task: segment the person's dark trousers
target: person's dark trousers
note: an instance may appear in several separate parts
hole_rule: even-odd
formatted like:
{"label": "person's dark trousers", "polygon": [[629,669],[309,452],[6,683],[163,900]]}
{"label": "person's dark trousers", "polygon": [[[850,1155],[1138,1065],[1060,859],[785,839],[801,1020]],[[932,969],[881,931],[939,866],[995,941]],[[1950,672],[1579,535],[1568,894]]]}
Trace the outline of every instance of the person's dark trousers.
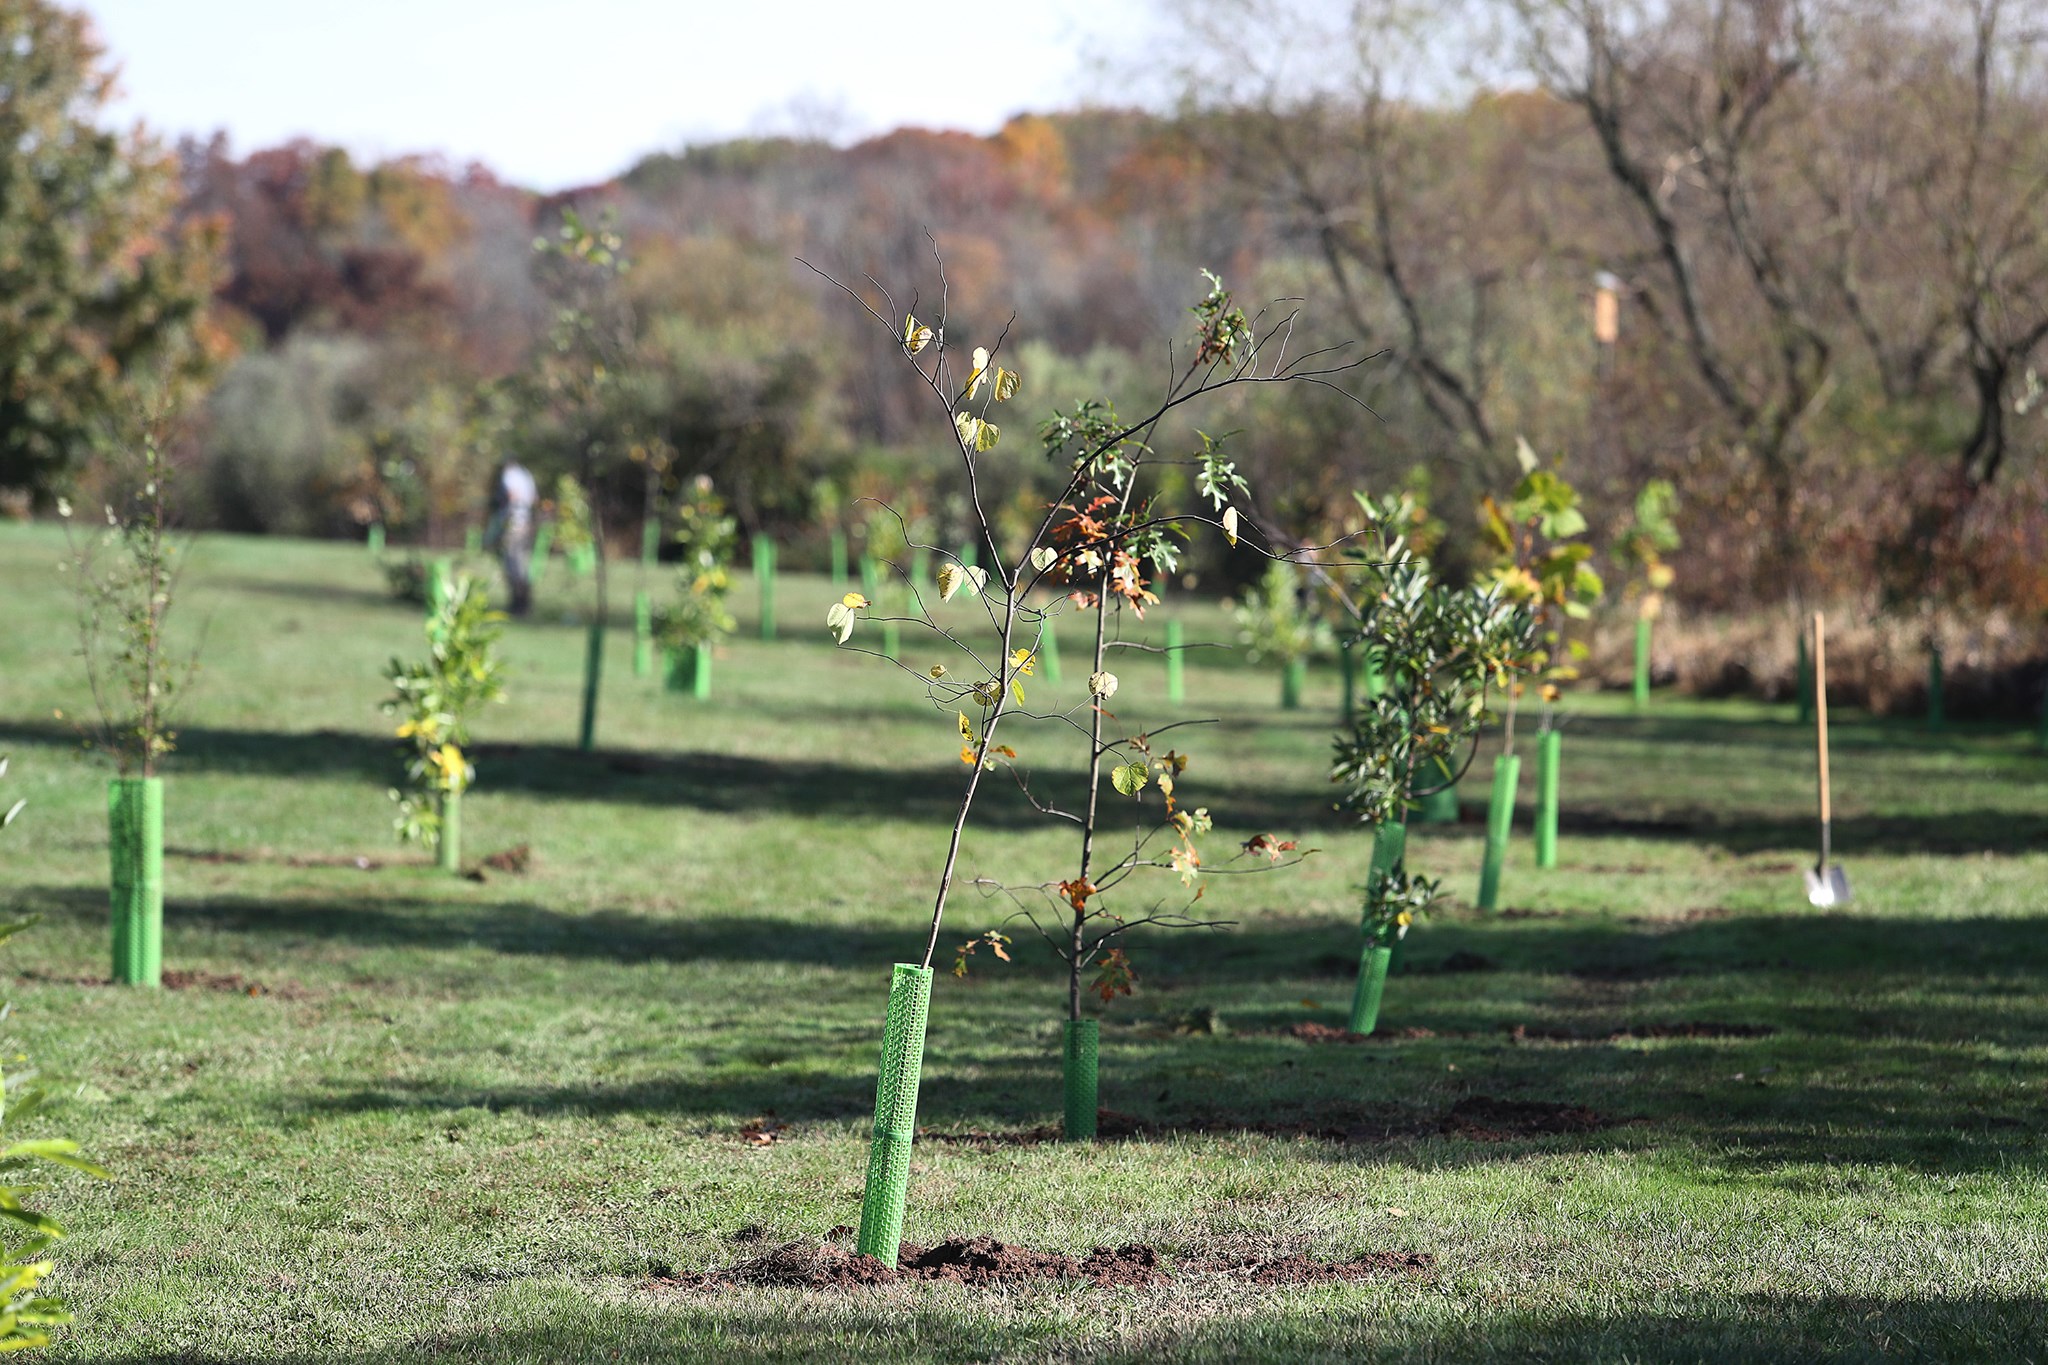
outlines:
{"label": "person's dark trousers", "polygon": [[523,534],[506,533],[501,550],[501,562],[511,596],[510,613],[515,617],[524,617],[531,611],[531,596],[530,563],[533,539],[529,531]]}

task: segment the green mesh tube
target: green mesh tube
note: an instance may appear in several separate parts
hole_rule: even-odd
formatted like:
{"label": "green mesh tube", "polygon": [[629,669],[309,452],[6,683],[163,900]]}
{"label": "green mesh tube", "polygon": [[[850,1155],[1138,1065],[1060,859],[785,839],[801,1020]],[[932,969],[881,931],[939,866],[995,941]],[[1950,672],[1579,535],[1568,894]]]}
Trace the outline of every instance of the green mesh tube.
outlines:
{"label": "green mesh tube", "polygon": [[753,541],[753,565],[759,591],[759,627],[761,640],[770,641],[776,639],[776,617],[775,606],[776,584],[776,549],[772,540],[764,535],[757,535]]}
{"label": "green mesh tube", "polygon": [[636,677],[647,677],[652,670],[653,651],[651,600],[648,592],[644,589],[636,592],[634,602],[634,643],[633,672]]}
{"label": "green mesh tube", "polygon": [[1047,685],[1059,685],[1063,679],[1062,664],[1056,631],[1056,621],[1050,617],[1043,621],[1040,648],[1043,675]]}
{"label": "green mesh tube", "polygon": [[701,701],[709,699],[711,691],[713,657],[711,647],[708,643],[694,647],[694,662],[691,674],[691,688],[693,699]]}
{"label": "green mesh tube", "polygon": [[1496,758],[1493,785],[1489,803],[1487,832],[1477,904],[1478,908],[1489,911],[1496,908],[1504,859],[1512,828],[1512,819],[1519,778],[1521,760],[1518,755],[1504,754]]}
{"label": "green mesh tube", "polygon": [[1651,619],[1639,616],[1636,622],[1633,681],[1633,700],[1638,707],[1647,705],[1650,695]]}
{"label": "green mesh tube", "polygon": [[1795,688],[1798,721],[1802,725],[1812,724],[1814,716],[1813,681],[1811,659],[1804,629],[1797,635],[1796,674]]}
{"label": "green mesh tube", "polygon": [[931,968],[898,963],[893,971],[879,1064],[874,1129],[856,1249],[893,1267],[897,1261],[906,1201],[910,1158],[915,1132],[917,1099],[932,979]]}
{"label": "green mesh tube", "polygon": [[1167,696],[1169,703],[1177,705],[1182,703],[1185,697],[1183,647],[1183,627],[1179,620],[1171,620],[1166,623],[1166,678]]}
{"label": "green mesh tube", "polygon": [[533,569],[533,576],[537,579],[544,573],[550,559],[554,529],[553,522],[546,522],[539,526],[536,532],[530,559]]}
{"label": "green mesh tube", "polygon": [[1391,947],[1377,940],[1369,939],[1362,953],[1359,974],[1348,1026],[1350,1033],[1370,1035],[1376,1028],[1391,957]]}
{"label": "green mesh tube", "polygon": [[1092,1140],[1097,1134],[1098,1095],[1099,1021],[1091,1019],[1071,1020],[1065,1021],[1063,1042],[1064,1136],[1069,1141]]}
{"label": "green mesh tube", "polygon": [[1554,869],[1557,862],[1561,753],[1561,732],[1553,729],[1543,733],[1539,739],[1538,793],[1534,832],[1536,853],[1536,864],[1539,869]]}
{"label": "green mesh tube", "polygon": [[440,800],[440,824],[437,845],[437,867],[447,871],[459,871],[461,866],[461,792],[449,791],[442,794]]}
{"label": "green mesh tube", "polygon": [[605,624],[603,615],[594,616],[588,627],[584,684],[579,729],[579,748],[586,753],[594,749],[595,727],[603,663]]}
{"label": "green mesh tube", "polygon": [[843,593],[847,587],[849,562],[847,537],[843,531],[835,530],[830,533],[830,582],[835,593]]}
{"label": "green mesh tube", "polygon": [[113,978],[117,984],[158,987],[161,980],[163,797],[161,778],[115,778],[108,789]]}
{"label": "green mesh tube", "polygon": [[384,525],[380,522],[373,522],[368,526],[366,534],[366,546],[371,556],[378,556],[384,552],[386,535]]}
{"label": "green mesh tube", "polygon": [[1286,710],[1296,710],[1300,708],[1306,675],[1306,660],[1297,658],[1286,661],[1282,674],[1281,709]]}
{"label": "green mesh tube", "polygon": [[[1402,868],[1405,858],[1406,825],[1402,823],[1386,823],[1375,827],[1374,844],[1368,875],[1368,885],[1380,874],[1397,872]],[[1392,955],[1387,965],[1387,971],[1391,972],[1399,969],[1406,937],[1396,937],[1391,944]]]}
{"label": "green mesh tube", "polygon": [[1930,647],[1928,670],[1928,690],[1927,723],[1930,730],[1941,731],[1945,726],[1944,669],[1942,652],[1938,644]]}

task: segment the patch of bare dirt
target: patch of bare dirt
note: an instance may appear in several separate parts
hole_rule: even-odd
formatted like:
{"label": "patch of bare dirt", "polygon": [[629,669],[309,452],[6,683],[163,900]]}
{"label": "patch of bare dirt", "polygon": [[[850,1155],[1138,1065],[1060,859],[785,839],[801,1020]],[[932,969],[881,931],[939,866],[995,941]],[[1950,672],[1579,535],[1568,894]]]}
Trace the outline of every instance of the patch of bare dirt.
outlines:
{"label": "patch of bare dirt", "polygon": [[[309,998],[309,992],[292,982],[273,986],[246,978],[239,974],[167,969],[161,973],[161,986],[167,990],[195,990],[294,1000]],[[37,983],[101,987],[113,985],[109,978],[94,976],[69,976],[32,971],[20,973],[20,979]]]}
{"label": "patch of bare dirt", "polygon": [[1285,1029],[1285,1035],[1312,1043],[1367,1044],[1426,1039],[1438,1036],[1433,1030],[1423,1027],[1377,1030],[1371,1034],[1357,1034],[1346,1029],[1311,1021],[1301,1021]]}
{"label": "patch of bare dirt", "polygon": [[[1172,1279],[1156,1249],[1146,1244],[1099,1247],[1081,1256],[1011,1245],[987,1236],[951,1239],[929,1248],[905,1243],[895,1266],[827,1242],[792,1242],[719,1271],[693,1276],[656,1275],[654,1285],[697,1289],[760,1286],[832,1289],[920,1282],[943,1282],[975,1287],[1002,1286],[1037,1280],[1086,1280],[1098,1286],[1153,1287]],[[1262,1286],[1323,1283],[1435,1272],[1435,1257],[1421,1253],[1375,1252],[1344,1261],[1320,1261],[1299,1253],[1270,1257],[1239,1255],[1190,1260],[1183,1266],[1185,1273],[1226,1277]]]}
{"label": "patch of bare dirt", "polygon": [[521,876],[529,871],[534,856],[530,844],[521,844],[488,855],[481,860],[481,866],[492,870]]}
{"label": "patch of bare dirt", "polygon": [[1552,1029],[1516,1024],[1509,1029],[1509,1036],[1514,1042],[1535,1041],[1585,1044],[1657,1039],[1716,1039],[1769,1037],[1778,1031],[1772,1026],[1687,1021],[1679,1023],[1631,1025],[1603,1032],[1580,1032],[1563,1029]]}
{"label": "patch of bare dirt", "polygon": [[1487,1142],[1510,1141],[1534,1137],[1579,1134],[1609,1126],[1612,1120],[1587,1107],[1544,1101],[1507,1100],[1486,1096],[1471,1096],[1457,1102],[1443,1117],[1438,1130],[1446,1135]]}
{"label": "patch of bare dirt", "polygon": [[1247,1280],[1258,1285],[1285,1285],[1352,1281],[1396,1275],[1429,1274],[1436,1270],[1436,1258],[1426,1253],[1377,1252],[1342,1262],[1320,1261],[1298,1253],[1267,1260],[1222,1259],[1199,1263],[1193,1268]]}

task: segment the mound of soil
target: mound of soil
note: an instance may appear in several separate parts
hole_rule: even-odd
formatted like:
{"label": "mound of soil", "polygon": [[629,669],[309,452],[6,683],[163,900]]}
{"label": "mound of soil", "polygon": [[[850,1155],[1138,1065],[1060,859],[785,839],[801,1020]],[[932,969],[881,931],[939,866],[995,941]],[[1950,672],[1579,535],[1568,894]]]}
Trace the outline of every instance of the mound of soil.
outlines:
{"label": "mound of soil", "polygon": [[1596,1043],[1656,1039],[1715,1039],[1768,1037],[1776,1034],[1776,1028],[1766,1025],[1726,1024],[1694,1021],[1666,1024],[1629,1025],[1603,1033],[1580,1033],[1567,1030],[1513,1025],[1509,1031],[1512,1041],[1547,1041],[1573,1043]]}
{"label": "mound of soil", "polygon": [[1543,1101],[1505,1100],[1487,1096],[1471,1096],[1459,1101],[1445,1114],[1438,1128],[1443,1134],[1478,1141],[1509,1141],[1534,1137],[1585,1133],[1608,1126],[1611,1120],[1586,1107]]}

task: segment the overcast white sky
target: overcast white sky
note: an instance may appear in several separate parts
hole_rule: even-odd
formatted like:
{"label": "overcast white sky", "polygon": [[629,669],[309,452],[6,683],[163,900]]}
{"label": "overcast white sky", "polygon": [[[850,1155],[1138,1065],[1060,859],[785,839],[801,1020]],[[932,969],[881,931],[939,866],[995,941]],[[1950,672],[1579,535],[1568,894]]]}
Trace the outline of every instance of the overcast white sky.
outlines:
{"label": "overcast white sky", "polygon": [[1013,113],[1093,101],[1117,104],[1116,92],[1088,89],[1089,54],[1134,41],[1146,0],[1036,0],[1000,5],[865,3],[861,0],[133,0],[82,0],[122,72],[122,120],[139,117],[165,136],[225,129],[238,152],[304,135],[374,156],[438,151],[459,165],[479,159],[506,179],[546,190],[606,178],[649,151],[754,132],[816,132],[843,138],[907,124],[989,131]]}

